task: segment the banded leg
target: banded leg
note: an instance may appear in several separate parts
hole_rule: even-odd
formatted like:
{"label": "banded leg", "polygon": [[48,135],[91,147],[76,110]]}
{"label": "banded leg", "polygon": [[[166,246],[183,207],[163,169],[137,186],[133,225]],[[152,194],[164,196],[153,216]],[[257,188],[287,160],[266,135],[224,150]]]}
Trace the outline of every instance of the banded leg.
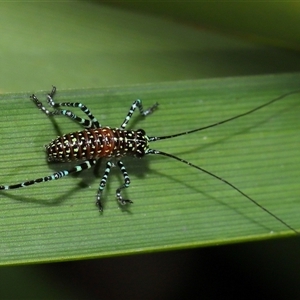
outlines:
{"label": "banded leg", "polygon": [[[108,161],[106,164],[106,168],[104,172],[104,174],[100,182],[98,191],[96,199],[96,204],[98,207],[100,212],[104,211],[103,210],[103,207],[101,203],[101,199],[102,193],[106,185],[108,177],[110,173],[111,169],[114,165],[112,162]],[[129,187],[130,183],[130,180],[127,172],[124,165],[121,161],[118,161],[118,165],[123,175],[124,179],[124,184],[117,189],[116,192],[116,196],[119,203],[119,204],[124,205],[131,203],[134,203],[130,200],[126,200],[122,198],[121,193],[121,189]]]}
{"label": "banded leg", "polygon": [[0,190],[4,190],[15,189],[24,187],[38,183],[46,182],[48,181],[57,180],[61,178],[69,175],[73,173],[81,172],[82,171],[90,168],[94,165],[96,164],[96,160],[88,160],[68,170],[64,170],[56,172],[51,175],[35,179],[12,185],[2,185],[0,186]]}
{"label": "banded leg", "polygon": [[146,110],[144,111],[142,103],[143,102],[139,99],[138,99],[134,101],[130,108],[128,113],[121,126],[122,129],[126,129],[125,128],[131,118],[133,113],[138,106],[139,111],[142,116],[147,116],[153,112],[158,106],[158,103],[156,103],[152,106]]}
{"label": "banded leg", "polygon": [[100,182],[96,198],[96,204],[98,207],[100,212],[104,211],[103,210],[103,207],[101,203],[101,199],[102,193],[106,185],[108,177],[112,167],[113,167],[113,162],[112,164],[109,160],[106,164],[106,168],[104,172],[104,174]]}
{"label": "banded leg", "polygon": [[[35,95],[33,93],[30,97],[39,109],[41,109],[47,116],[62,115],[66,116],[74,120],[80,124],[88,128],[100,128],[101,126],[98,121],[93,115],[91,112],[84,104],[76,102],[75,103],[71,102],[68,102],[56,103],[53,99],[56,92],[56,87],[53,86],[52,90],[47,96],[47,100],[49,105],[55,109],[54,111],[49,111]],[[69,110],[66,110],[56,109],[60,107],[63,106],[79,108],[87,115],[90,120],[79,117],[75,114]]]}
{"label": "banded leg", "polygon": [[122,198],[121,194],[121,190],[125,188],[128,188],[130,184],[130,179],[127,172],[125,167],[121,160],[117,162],[117,163],[123,175],[124,179],[124,184],[117,189],[116,192],[116,197],[119,203],[119,204],[124,205],[128,204],[133,203],[131,200],[127,200]]}

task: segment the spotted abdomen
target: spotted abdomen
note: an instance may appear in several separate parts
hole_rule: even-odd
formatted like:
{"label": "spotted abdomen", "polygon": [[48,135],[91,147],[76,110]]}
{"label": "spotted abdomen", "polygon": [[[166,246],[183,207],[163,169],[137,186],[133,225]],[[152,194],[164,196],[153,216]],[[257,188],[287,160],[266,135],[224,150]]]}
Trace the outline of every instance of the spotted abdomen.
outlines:
{"label": "spotted abdomen", "polygon": [[67,134],[58,137],[45,147],[49,161],[58,161],[63,162],[81,160],[98,159],[104,157],[118,157],[127,155],[131,155],[139,157],[143,156],[148,148],[148,138],[143,130],[131,131],[122,130],[117,128],[113,129],[108,127],[92,129],[85,129],[85,130]]}

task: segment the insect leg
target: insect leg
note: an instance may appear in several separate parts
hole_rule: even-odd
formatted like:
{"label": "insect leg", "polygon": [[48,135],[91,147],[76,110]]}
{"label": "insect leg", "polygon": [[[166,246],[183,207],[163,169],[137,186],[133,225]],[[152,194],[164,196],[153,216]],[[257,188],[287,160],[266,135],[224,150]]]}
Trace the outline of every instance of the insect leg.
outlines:
{"label": "insect leg", "polygon": [[[124,179],[124,184],[117,189],[116,192],[116,196],[118,201],[121,205],[125,205],[129,203],[134,203],[130,200],[127,200],[122,198],[121,193],[121,189],[129,187],[130,183],[130,179],[124,165],[121,161],[118,161],[117,163],[123,175]],[[106,164],[106,168],[104,172],[104,174],[100,182],[98,192],[96,198],[96,204],[98,207],[100,212],[102,212],[103,211],[103,207],[101,203],[101,199],[102,193],[106,185],[108,177],[110,173],[111,169],[114,165],[112,162],[108,161]]]}
{"label": "insect leg", "polygon": [[142,116],[147,116],[153,112],[158,106],[158,103],[156,103],[152,106],[146,110],[144,111],[142,103],[143,102],[139,99],[138,99],[134,101],[130,108],[128,113],[126,117],[121,125],[121,128],[124,129],[125,129],[126,126],[131,118],[133,113],[138,106],[139,111]]}
{"label": "insect leg", "polygon": [[[48,110],[42,103],[34,94],[30,96],[30,97],[39,109],[41,109],[45,114],[49,116],[60,115],[64,115],[74,120],[80,124],[88,128],[100,128],[101,126],[98,121],[93,115],[91,112],[84,104],[76,102],[75,103],[71,102],[68,102],[56,103],[53,99],[56,92],[56,87],[53,86],[52,90],[47,96],[48,104],[56,110],[51,111]],[[79,117],[69,110],[61,110],[56,108],[62,107],[60,106],[74,107],[79,108],[87,115],[90,120]]]}
{"label": "insect leg", "polygon": [[130,179],[127,172],[125,167],[123,163],[120,161],[117,162],[117,163],[122,173],[124,178],[124,182],[116,191],[116,196],[118,201],[121,205],[125,205],[127,204],[134,203],[130,200],[127,200],[122,198],[121,194],[121,190],[125,188],[128,188],[130,184]]}
{"label": "insect leg", "polygon": [[24,187],[38,183],[46,182],[48,181],[57,180],[61,178],[69,175],[73,173],[80,172],[87,169],[91,168],[92,166],[96,164],[96,160],[88,160],[68,170],[64,170],[56,172],[51,175],[35,179],[12,185],[0,185],[0,190],[4,190],[15,189]]}
{"label": "insect leg", "polygon": [[103,210],[103,207],[101,203],[101,198],[102,192],[106,186],[107,180],[108,177],[112,167],[113,167],[113,163],[109,161],[106,164],[106,168],[103,176],[100,182],[99,187],[96,198],[96,204],[98,207],[100,212],[104,211]]}

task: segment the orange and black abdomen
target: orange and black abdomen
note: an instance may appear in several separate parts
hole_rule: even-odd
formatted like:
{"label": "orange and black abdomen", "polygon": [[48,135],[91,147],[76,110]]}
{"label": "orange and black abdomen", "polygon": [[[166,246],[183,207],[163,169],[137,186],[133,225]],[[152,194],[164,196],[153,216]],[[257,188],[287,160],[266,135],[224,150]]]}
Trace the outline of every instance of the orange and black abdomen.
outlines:
{"label": "orange and black abdomen", "polygon": [[139,157],[143,156],[148,148],[148,139],[144,131],[140,130],[136,131],[127,131],[116,128],[112,129],[108,127],[92,129],[87,129],[80,131],[63,135],[54,139],[51,143],[46,146],[46,150],[49,161],[58,161],[63,162],[70,161],[83,160],[98,159],[104,157],[118,157],[127,155],[131,155]]}

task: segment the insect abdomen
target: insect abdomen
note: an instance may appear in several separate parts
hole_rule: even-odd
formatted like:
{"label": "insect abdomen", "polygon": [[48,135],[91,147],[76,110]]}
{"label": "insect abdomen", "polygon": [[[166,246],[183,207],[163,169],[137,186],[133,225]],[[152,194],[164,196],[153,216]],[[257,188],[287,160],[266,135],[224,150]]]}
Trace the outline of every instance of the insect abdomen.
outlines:
{"label": "insect abdomen", "polygon": [[113,132],[113,130],[108,127],[103,128],[91,129],[85,129],[85,130],[67,134],[58,137],[46,146],[46,150],[49,161],[58,161],[63,162],[70,161],[83,160],[96,159],[102,157],[110,157],[115,146],[115,142]]}

